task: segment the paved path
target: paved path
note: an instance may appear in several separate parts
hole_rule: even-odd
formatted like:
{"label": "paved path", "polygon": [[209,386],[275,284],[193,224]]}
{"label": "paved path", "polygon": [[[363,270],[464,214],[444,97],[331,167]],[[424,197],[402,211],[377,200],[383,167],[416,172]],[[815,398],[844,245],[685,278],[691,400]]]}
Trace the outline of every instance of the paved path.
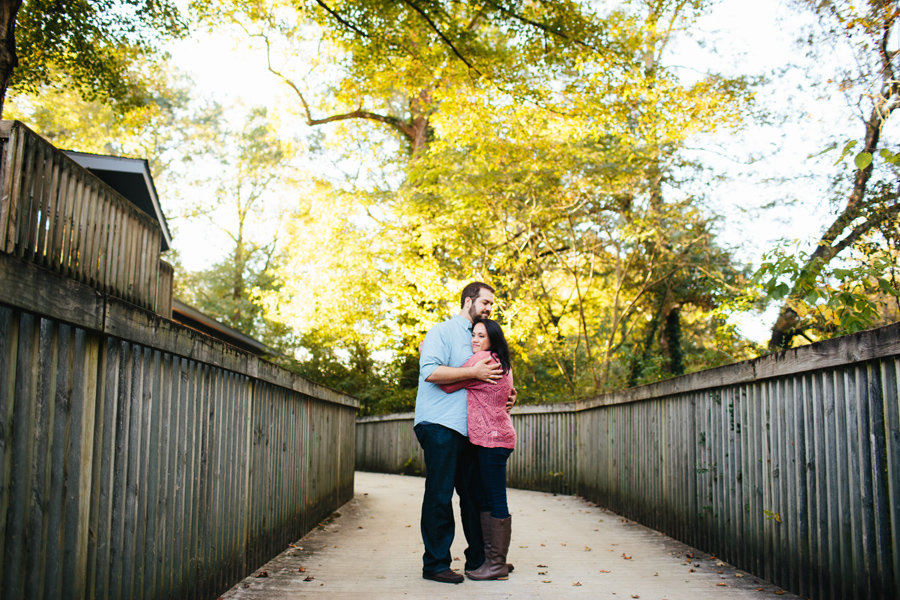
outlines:
{"label": "paved path", "polygon": [[[424,478],[356,472],[355,498],[339,509],[336,514],[262,568],[269,577],[249,577],[223,595],[229,599],[275,600],[300,598],[374,600],[403,598],[418,599],[555,599],[564,598],[673,600],[799,598],[790,594],[774,596],[780,589],[660,534],[598,508],[577,497],[509,489],[509,503],[514,520],[509,559],[517,568],[507,581],[467,582],[455,586],[421,579],[421,555],[423,550],[418,525]],[[465,544],[459,525],[452,554],[460,558]],[[461,568],[462,562],[456,561],[452,567]]]}

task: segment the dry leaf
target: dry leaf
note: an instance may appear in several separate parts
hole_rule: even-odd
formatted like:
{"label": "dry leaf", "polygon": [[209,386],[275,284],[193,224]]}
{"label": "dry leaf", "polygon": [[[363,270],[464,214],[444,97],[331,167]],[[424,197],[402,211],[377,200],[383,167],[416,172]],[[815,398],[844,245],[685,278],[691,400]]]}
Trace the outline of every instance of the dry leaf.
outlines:
{"label": "dry leaf", "polygon": [[760,587],[758,588],[756,588],[755,591],[764,591],[764,588]]}
{"label": "dry leaf", "polygon": [[583,585],[579,582],[574,582],[573,581],[572,586],[580,586]]}
{"label": "dry leaf", "polygon": [[784,595],[785,593],[784,591],[780,590],[773,592],[777,595]]}
{"label": "dry leaf", "polygon": [[542,583],[551,583],[552,580],[542,580]]}
{"label": "dry leaf", "polygon": [[629,556],[628,556],[624,553],[623,552],[622,557],[624,559],[629,560],[633,557]]}
{"label": "dry leaf", "polygon": [[561,546],[566,546],[566,543],[561,543]]}
{"label": "dry leaf", "polygon": [[739,573],[735,573],[735,577],[739,577],[740,578],[744,577],[744,575]]}
{"label": "dry leaf", "polygon": [[590,547],[586,546],[585,545],[584,549],[586,552],[591,551],[593,550]]}
{"label": "dry leaf", "polygon": [[537,564],[539,565],[535,565],[539,568],[546,568],[549,566],[542,564]]}
{"label": "dry leaf", "polygon": [[306,570],[303,566],[299,567],[298,571],[302,573],[302,572],[306,572]]}
{"label": "dry leaf", "polygon": [[689,573],[693,573],[696,572],[695,569],[691,568],[693,569],[689,569]]}
{"label": "dry leaf", "polygon": [[539,570],[538,575],[545,575],[549,573],[546,571],[540,571]]}
{"label": "dry leaf", "polygon": [[634,598],[639,598],[639,595],[637,594],[631,594],[631,597]]}
{"label": "dry leaf", "polygon": [[256,575],[257,578],[268,577],[268,573],[266,571],[262,571]]}
{"label": "dry leaf", "polygon": [[610,573],[610,571],[606,570],[600,570],[600,573]]}
{"label": "dry leaf", "polygon": [[409,528],[412,526],[410,525],[409,524],[404,527]]}
{"label": "dry leaf", "polygon": [[723,583],[717,583],[717,586],[721,586],[724,587],[728,585],[724,583]]}
{"label": "dry leaf", "polygon": [[310,575],[305,578],[304,581],[310,581],[314,580],[314,577]]}
{"label": "dry leaf", "polygon": [[719,570],[716,572],[719,574],[723,574],[723,571]]}

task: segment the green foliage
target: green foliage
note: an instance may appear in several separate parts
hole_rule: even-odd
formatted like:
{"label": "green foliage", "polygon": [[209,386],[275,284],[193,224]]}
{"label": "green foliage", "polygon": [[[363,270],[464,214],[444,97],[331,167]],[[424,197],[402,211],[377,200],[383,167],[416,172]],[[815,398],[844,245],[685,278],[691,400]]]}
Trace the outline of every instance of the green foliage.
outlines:
{"label": "green foliage", "polygon": [[[498,288],[496,314],[503,323],[514,352],[521,402],[566,400],[631,383],[641,383],[747,355],[718,309],[737,298],[744,276],[728,250],[716,243],[713,221],[686,187],[702,167],[685,161],[682,151],[691,135],[737,126],[753,99],[749,80],[711,75],[686,86],[661,61],[672,29],[691,22],[704,3],[634,4],[600,13],[590,3],[401,3],[372,0],[363,2],[293,3],[194,2],[194,8],[211,24],[233,23],[266,43],[275,72],[297,95],[299,116],[312,126],[334,125],[319,137],[342,150],[351,172],[345,182],[321,182],[303,197],[286,226],[286,271],[278,290],[263,295],[266,309],[306,334],[326,332],[331,355],[305,345],[308,367],[321,369],[321,380],[379,390],[380,400],[366,401],[366,410],[379,411],[411,399],[418,344],[429,327],[456,312],[454,297],[468,280],[483,279]],[[326,77],[329,85],[311,90],[296,60],[313,41],[323,50],[308,67]],[[403,399],[394,401],[374,383],[378,378],[399,388]],[[384,357],[377,369],[361,368],[361,356]]]}
{"label": "green foliage", "polygon": [[806,319],[810,327],[818,337],[830,337],[835,334],[854,333],[874,326],[885,309],[900,298],[897,282],[893,275],[898,265],[896,254],[877,251],[868,256],[860,256],[856,262],[841,266],[825,265],[815,270],[809,266],[810,256],[802,250],[796,251],[779,245],[765,254],[759,270],[754,274],[753,281],[761,286],[767,298],[777,301],[790,297],[790,306],[802,319]]}
{"label": "green foliage", "polygon": [[16,51],[19,63],[10,82],[10,89],[20,93],[36,94],[48,88],[56,90],[74,89],[87,101],[97,100],[124,110],[147,105],[148,101],[146,90],[153,85],[141,67],[149,60],[153,62],[165,58],[159,48],[161,40],[186,33],[186,25],[175,3],[168,0],[157,1],[137,0],[26,0],[19,11],[16,23]]}

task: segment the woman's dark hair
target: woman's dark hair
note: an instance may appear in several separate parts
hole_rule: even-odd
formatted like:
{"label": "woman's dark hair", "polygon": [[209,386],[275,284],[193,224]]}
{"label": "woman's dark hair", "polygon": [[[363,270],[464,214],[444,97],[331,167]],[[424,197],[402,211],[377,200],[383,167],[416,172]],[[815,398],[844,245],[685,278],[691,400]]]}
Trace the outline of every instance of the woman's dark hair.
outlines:
{"label": "woman's dark hair", "polygon": [[489,351],[496,355],[503,369],[503,373],[509,372],[511,368],[511,364],[508,345],[501,327],[496,321],[489,319],[480,319],[475,321],[475,324],[482,323],[485,327],[490,345]]}

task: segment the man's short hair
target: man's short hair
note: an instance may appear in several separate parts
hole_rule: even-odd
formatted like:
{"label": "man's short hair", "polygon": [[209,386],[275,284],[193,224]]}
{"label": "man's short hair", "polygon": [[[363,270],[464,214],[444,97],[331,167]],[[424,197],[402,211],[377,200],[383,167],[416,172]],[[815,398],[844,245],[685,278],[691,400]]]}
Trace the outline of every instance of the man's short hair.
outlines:
{"label": "man's short hair", "polygon": [[487,289],[491,294],[495,293],[494,288],[482,282],[470,282],[462,291],[460,308],[464,307],[466,298],[471,298],[473,303],[477,299],[482,289]]}

